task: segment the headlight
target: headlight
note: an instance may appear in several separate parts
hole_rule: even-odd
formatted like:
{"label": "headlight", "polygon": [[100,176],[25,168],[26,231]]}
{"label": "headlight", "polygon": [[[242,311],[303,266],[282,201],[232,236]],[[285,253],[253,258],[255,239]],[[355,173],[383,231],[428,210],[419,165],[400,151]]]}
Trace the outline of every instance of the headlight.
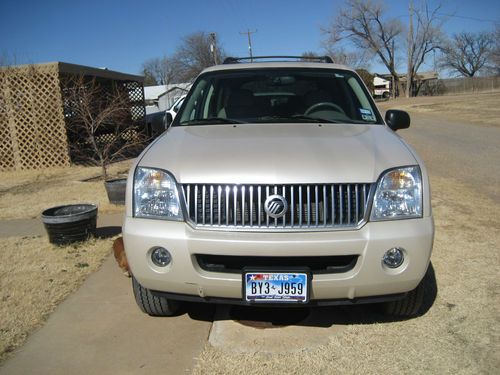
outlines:
{"label": "headlight", "polygon": [[161,170],[149,168],[138,167],[135,172],[134,179],[134,206],[133,211],[135,217],[156,218],[171,220],[181,220],[183,219],[176,182],[173,177],[166,172]]}
{"label": "headlight", "polygon": [[420,168],[417,166],[407,167],[394,169],[387,172],[382,176],[378,183],[374,198],[371,216],[371,220],[385,220],[422,217],[422,181]]}

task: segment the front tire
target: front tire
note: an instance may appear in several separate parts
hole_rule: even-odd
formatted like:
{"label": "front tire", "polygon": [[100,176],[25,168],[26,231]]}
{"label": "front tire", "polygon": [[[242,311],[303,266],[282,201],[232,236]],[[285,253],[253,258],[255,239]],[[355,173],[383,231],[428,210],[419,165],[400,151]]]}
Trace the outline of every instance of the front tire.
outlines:
{"label": "front tire", "polygon": [[388,302],[384,304],[384,311],[385,313],[394,317],[405,318],[413,317],[419,314],[423,306],[425,290],[430,278],[430,270],[431,266],[429,266],[425,275],[418,285],[415,289],[407,293],[403,299],[395,301]]}
{"label": "front tire", "polygon": [[178,301],[172,300],[159,296],[153,295],[149,289],[142,287],[134,277],[132,277],[132,281],[133,291],[135,298],[137,304],[142,311],[152,316],[172,316],[179,310],[180,304]]}

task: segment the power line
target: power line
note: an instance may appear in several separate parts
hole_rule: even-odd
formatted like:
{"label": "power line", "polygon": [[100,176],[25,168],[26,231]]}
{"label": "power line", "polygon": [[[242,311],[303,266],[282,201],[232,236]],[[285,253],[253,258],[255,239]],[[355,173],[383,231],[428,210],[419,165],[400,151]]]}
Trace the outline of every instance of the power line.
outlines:
{"label": "power line", "polygon": [[259,30],[250,31],[248,28],[246,32],[240,32],[241,35],[247,35],[248,37],[248,46],[250,58],[250,61],[253,62],[252,46],[251,41],[251,34],[255,33]]}
{"label": "power line", "polygon": [[487,19],[478,18],[465,16],[456,15],[452,14],[442,13],[436,13],[436,14],[447,17],[454,18],[458,18],[472,20],[482,22],[487,22],[498,23],[500,22],[499,20]]}

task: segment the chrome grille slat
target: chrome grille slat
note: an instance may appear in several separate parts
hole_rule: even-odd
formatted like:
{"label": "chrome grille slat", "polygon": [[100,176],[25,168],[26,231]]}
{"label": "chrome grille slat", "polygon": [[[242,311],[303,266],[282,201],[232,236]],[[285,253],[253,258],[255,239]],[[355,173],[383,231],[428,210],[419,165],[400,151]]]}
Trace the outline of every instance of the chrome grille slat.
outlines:
{"label": "chrome grille slat", "polygon": [[[370,192],[375,184],[364,183],[350,184],[318,184],[260,185],[240,184],[236,185],[200,184],[186,184],[182,185],[185,208],[188,216],[188,222],[197,227],[218,229],[265,230],[329,230],[352,229],[358,228],[367,220]],[[284,216],[277,219],[269,217],[264,210],[264,204],[268,197],[274,194],[278,194],[284,197],[288,204],[288,210]]]}
{"label": "chrome grille slat", "polygon": [[218,206],[218,224],[220,227],[221,223],[221,196],[222,188],[219,184],[218,188],[217,192],[218,192],[217,196]]}

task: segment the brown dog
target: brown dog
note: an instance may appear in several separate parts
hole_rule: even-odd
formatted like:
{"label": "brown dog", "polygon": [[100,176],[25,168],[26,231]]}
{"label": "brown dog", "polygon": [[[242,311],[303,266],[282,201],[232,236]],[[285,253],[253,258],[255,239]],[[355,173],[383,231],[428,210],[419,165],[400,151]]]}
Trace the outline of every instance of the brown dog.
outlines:
{"label": "brown dog", "polygon": [[126,277],[131,277],[131,274],[129,266],[124,248],[123,238],[119,237],[114,241],[113,245],[113,249],[114,255],[119,267],[123,270],[124,275],[128,276]]}

